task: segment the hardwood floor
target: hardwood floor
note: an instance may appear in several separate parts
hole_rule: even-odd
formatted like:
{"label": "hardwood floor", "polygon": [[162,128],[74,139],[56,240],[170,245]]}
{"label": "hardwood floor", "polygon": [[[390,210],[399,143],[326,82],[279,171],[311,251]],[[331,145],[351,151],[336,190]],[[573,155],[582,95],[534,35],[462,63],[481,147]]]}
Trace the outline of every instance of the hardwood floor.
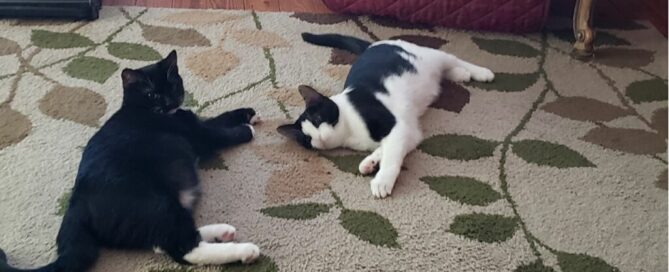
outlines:
{"label": "hardwood floor", "polygon": [[[182,8],[221,9],[240,9],[264,11],[275,11],[321,13],[332,13],[321,0],[103,0],[103,5],[123,5],[157,7]],[[596,0],[596,18],[603,17],[610,20],[633,20],[638,19],[651,21],[655,26],[658,31],[667,37],[667,0]],[[557,14],[569,16],[573,13],[573,8],[576,0],[554,0],[551,12]]]}

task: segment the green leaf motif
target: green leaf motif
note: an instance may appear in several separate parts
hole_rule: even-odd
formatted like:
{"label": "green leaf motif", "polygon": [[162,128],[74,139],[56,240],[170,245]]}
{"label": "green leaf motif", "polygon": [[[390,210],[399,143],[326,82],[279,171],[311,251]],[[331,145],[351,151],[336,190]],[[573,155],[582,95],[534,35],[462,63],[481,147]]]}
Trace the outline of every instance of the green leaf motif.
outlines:
{"label": "green leaf motif", "polygon": [[15,54],[21,51],[21,49],[19,45],[14,41],[1,37],[0,38],[0,56],[4,56],[8,55]]}
{"label": "green leaf motif", "polygon": [[303,220],[312,219],[316,218],[320,214],[328,212],[330,209],[331,205],[316,203],[306,203],[302,204],[290,204],[282,206],[270,207],[261,209],[260,212],[268,216],[285,219]]}
{"label": "green leaf motif", "polygon": [[479,88],[485,90],[491,90],[503,92],[520,92],[525,90],[536,83],[539,78],[539,73],[520,74],[508,73],[496,73],[494,81],[489,83],[481,82],[470,82],[466,85]]}
{"label": "green leaf motif", "polygon": [[220,271],[221,272],[274,272],[278,271],[278,268],[274,261],[269,257],[265,255],[261,255],[253,264],[243,264],[239,262],[224,265]]}
{"label": "green leaf motif", "polygon": [[594,122],[609,121],[631,114],[628,110],[594,99],[583,97],[558,97],[555,101],[548,103],[541,107],[542,110],[552,113],[565,118],[581,121],[590,121]]}
{"label": "green leaf motif", "polygon": [[664,101],[668,99],[668,84],[661,79],[648,79],[650,80],[637,81],[630,84],[626,89],[626,94],[633,102],[637,104],[645,102]]}
{"label": "green leaf motif", "polygon": [[498,143],[492,141],[480,139],[472,136],[466,135],[449,134],[445,135],[436,135],[425,140],[417,147],[422,151],[433,156],[442,157],[455,160],[469,161],[492,156],[494,150]]}
{"label": "green leaf motif", "polygon": [[95,57],[83,56],[72,60],[66,67],[62,68],[65,73],[72,77],[97,82],[102,84],[120,67],[113,61]]}
{"label": "green leaf motif", "polygon": [[224,160],[219,156],[215,156],[215,157],[207,159],[208,160],[200,160],[198,165],[200,169],[205,170],[229,170],[228,166],[226,165]]}
{"label": "green leaf motif", "polygon": [[31,34],[31,40],[33,44],[41,48],[57,49],[74,48],[91,46],[95,43],[88,38],[76,33],[66,33],[54,32],[43,30],[33,30]]}
{"label": "green leaf motif", "polygon": [[[628,41],[607,32],[602,31],[598,31],[595,38],[594,43],[594,47],[607,46],[628,46],[632,44]],[[571,43],[575,43],[575,38],[573,32],[573,30],[569,29],[564,29],[562,30],[553,31],[553,34],[559,39],[566,42]]]}
{"label": "green leaf motif", "polygon": [[583,167],[595,167],[595,165],[577,152],[563,145],[537,140],[521,140],[523,141],[513,142],[512,149],[515,154],[527,162],[537,164],[543,166],[550,166],[560,168]]}
{"label": "green leaf motif", "polygon": [[429,185],[429,188],[440,195],[463,204],[483,206],[487,205],[501,198],[501,194],[494,190],[490,185],[469,177],[453,176],[443,176],[441,177],[423,177],[419,179]]}
{"label": "green leaf motif", "polygon": [[351,155],[346,155],[336,156],[322,155],[327,159],[334,163],[337,168],[342,171],[350,173],[356,175],[360,175],[359,170],[358,172],[358,167],[360,163],[367,155],[356,154]]}
{"label": "green leaf motif", "polygon": [[69,206],[69,202],[71,197],[71,191],[69,191],[65,193],[57,200],[58,204],[58,209],[56,213],[56,215],[63,216],[67,210]]}
{"label": "green leaf motif", "polygon": [[558,265],[562,270],[564,272],[619,272],[620,270],[608,264],[603,260],[599,258],[590,256],[585,254],[574,254],[562,252],[557,252]]}
{"label": "green leaf motif", "polygon": [[500,215],[496,215],[477,213],[461,215],[456,216],[449,228],[450,232],[456,234],[475,240],[488,243],[501,242],[505,241],[511,238],[515,232],[518,226],[518,222],[515,218],[507,217]]}
{"label": "green leaf motif", "polygon": [[493,54],[517,57],[524,57],[526,58],[535,57],[540,55],[540,51],[531,46],[521,42],[511,40],[497,39],[489,39],[474,37],[472,37],[472,41],[481,49],[488,52]]}
{"label": "green leaf motif", "polygon": [[191,92],[186,91],[185,94],[184,103],[183,101],[183,106],[186,107],[190,108],[199,106],[199,102],[196,100]]}
{"label": "green leaf motif", "polygon": [[196,46],[211,46],[211,41],[194,29],[190,28],[185,29],[169,27],[148,25],[141,24],[142,32],[143,37],[147,40],[163,44],[185,47]]}
{"label": "green leaf motif", "polygon": [[525,264],[518,267],[513,271],[515,272],[554,272],[556,271],[552,268],[544,265],[542,261],[538,260],[534,262],[529,264]]}
{"label": "green leaf motif", "polygon": [[119,58],[132,60],[149,61],[155,61],[161,59],[161,55],[155,50],[149,46],[133,43],[118,42],[114,42],[107,45],[108,52],[112,55]]}
{"label": "green leaf motif", "polygon": [[360,239],[368,242],[374,245],[397,248],[399,245],[396,240],[398,236],[397,232],[390,222],[385,218],[373,212],[367,211],[361,211],[344,209],[339,216],[340,223],[348,232],[356,236]]}
{"label": "green leaf motif", "polygon": [[666,152],[667,148],[665,137],[657,133],[639,129],[618,128],[606,127],[596,127],[583,136],[581,139],[587,142],[599,145],[606,148],[636,154],[654,154]]}

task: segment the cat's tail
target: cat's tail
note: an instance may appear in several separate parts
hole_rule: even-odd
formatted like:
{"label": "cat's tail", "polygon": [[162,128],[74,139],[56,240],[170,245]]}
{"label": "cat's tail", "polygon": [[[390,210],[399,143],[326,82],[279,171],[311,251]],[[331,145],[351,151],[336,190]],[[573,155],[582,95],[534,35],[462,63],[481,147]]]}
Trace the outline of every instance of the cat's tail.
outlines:
{"label": "cat's tail", "polygon": [[39,268],[29,269],[20,269],[10,266],[7,262],[6,254],[0,248],[0,272],[16,272],[27,271],[50,272],[83,272],[90,268],[95,262],[99,253],[99,247],[93,236],[89,231],[74,214],[71,208],[66,213],[58,235],[58,240],[59,246],[57,259],[48,265]]}
{"label": "cat's tail", "polygon": [[302,33],[302,37],[305,42],[310,43],[316,45],[330,47],[345,50],[357,55],[358,55],[365,51],[371,44],[371,43],[354,37],[337,34],[313,34],[304,32],[306,33]]}

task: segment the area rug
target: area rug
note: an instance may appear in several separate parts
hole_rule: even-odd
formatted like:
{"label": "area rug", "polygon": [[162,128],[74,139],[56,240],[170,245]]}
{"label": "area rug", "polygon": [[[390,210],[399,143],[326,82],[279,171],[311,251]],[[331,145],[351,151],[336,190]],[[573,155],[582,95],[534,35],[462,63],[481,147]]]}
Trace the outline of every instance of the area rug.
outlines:
{"label": "area rug", "polygon": [[[96,22],[0,21],[0,245],[8,254],[11,265],[31,267],[46,264],[55,257],[55,238],[75,177],[83,146],[100,125],[121,105],[121,68],[144,66],[176,48],[188,95],[185,106],[205,116],[244,106],[254,107],[264,118],[253,142],[222,153],[219,158],[200,164],[204,196],[195,214],[197,224],[227,223],[238,227],[237,240],[258,243],[263,256],[257,264],[202,267],[180,267],[164,256],[150,252],[104,251],[93,271],[643,271],[665,271],[667,264],[667,41],[645,22],[601,26],[597,41],[597,55],[593,61],[583,62],[569,57],[572,39],[567,20],[554,19],[546,32],[523,36],[458,31],[402,24],[378,18],[240,11],[174,10],[106,7]],[[341,150],[326,152],[307,151],[281,137],[274,128],[297,117],[304,106],[296,87],[305,83],[332,95],[340,90],[355,55],[302,43],[301,31],[343,33],[371,40],[397,38],[444,50],[490,68],[498,74],[493,84],[456,84],[443,81],[443,93],[422,120],[426,140],[407,157],[391,198],[379,200],[370,195],[369,178],[357,174],[357,165],[365,154]]]}

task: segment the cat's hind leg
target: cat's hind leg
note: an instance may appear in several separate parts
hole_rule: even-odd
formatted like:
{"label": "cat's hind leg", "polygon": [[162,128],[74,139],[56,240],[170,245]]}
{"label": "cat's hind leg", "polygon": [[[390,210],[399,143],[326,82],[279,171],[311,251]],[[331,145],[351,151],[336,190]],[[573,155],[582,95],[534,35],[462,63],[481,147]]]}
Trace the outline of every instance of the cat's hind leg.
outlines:
{"label": "cat's hind leg", "polygon": [[422,139],[422,133],[418,127],[405,125],[398,123],[391,131],[389,135],[384,138],[381,146],[382,152],[379,171],[370,183],[372,194],[376,197],[383,198],[391,194],[396,181],[399,175],[405,156],[410,152],[415,149]]}
{"label": "cat's hind leg", "polygon": [[364,159],[363,159],[359,165],[359,172],[364,175],[367,175],[373,173],[377,168],[382,156],[382,147],[378,147],[373,153],[369,155]]}

